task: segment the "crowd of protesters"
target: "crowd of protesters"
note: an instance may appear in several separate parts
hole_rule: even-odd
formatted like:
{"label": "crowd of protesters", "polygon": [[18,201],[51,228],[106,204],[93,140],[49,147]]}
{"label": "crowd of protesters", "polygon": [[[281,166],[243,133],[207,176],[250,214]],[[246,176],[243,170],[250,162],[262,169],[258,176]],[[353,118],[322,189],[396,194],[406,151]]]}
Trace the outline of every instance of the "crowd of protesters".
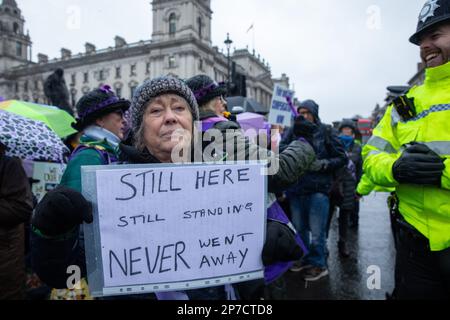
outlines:
{"label": "crowd of protesters", "polygon": [[[264,279],[191,290],[122,296],[121,299],[196,300],[242,300],[286,298],[285,272],[296,272],[306,281],[317,281],[329,275],[328,264],[328,246],[336,245],[341,258],[345,259],[354,254],[348,247],[349,234],[359,223],[359,199],[373,190],[394,191],[389,201],[396,252],[395,289],[392,297],[400,299],[446,298],[450,297],[449,204],[449,141],[448,129],[450,70],[450,0],[426,1],[420,17],[417,31],[409,40],[420,47],[426,74],[425,82],[394,100],[362,151],[361,142],[356,139],[358,131],[355,121],[342,121],[337,129],[321,122],[318,103],[313,100],[300,101],[290,128],[273,127],[274,131],[265,133],[266,143],[246,136],[235,116],[227,109],[226,88],[205,75],[198,75],[185,81],[169,76],[147,80],[138,87],[130,101],[120,98],[106,84],[86,94],[76,104],[77,121],[72,126],[78,131],[65,141],[72,152],[59,186],[37,202],[30,189],[30,183],[19,159],[4,155],[8,147],[0,143],[0,299],[91,299],[87,276],[83,225],[93,223],[92,205],[81,193],[81,167],[118,164],[145,164],[205,162],[227,163],[239,160],[266,160],[268,174],[267,207],[266,238],[260,258],[264,267]],[[79,266],[82,278],[76,289],[67,287],[67,268],[72,265]],[[338,244],[327,243],[331,221],[338,209]],[[202,145],[200,151],[192,146],[199,125]]]}
{"label": "crowd of protesters", "polygon": [[[334,129],[321,123],[318,113],[319,106],[310,99],[300,104],[291,129],[285,130],[279,126],[267,134],[265,143],[247,137],[233,114],[227,111],[226,87],[205,75],[199,75],[185,81],[168,76],[145,81],[136,91],[132,101],[120,98],[106,85],[85,94],[76,104],[77,122],[72,125],[79,132],[66,141],[70,146],[71,154],[59,185],[38,203],[34,203],[29,184],[18,160],[2,155],[1,219],[8,228],[1,234],[11,252],[4,250],[7,261],[0,260],[1,276],[9,281],[1,281],[2,298],[25,298],[25,266],[25,256],[33,277],[41,285],[39,293],[28,290],[28,298],[75,299],[91,299],[86,273],[85,247],[82,224],[93,222],[92,204],[83,197],[81,183],[81,166],[120,164],[171,163],[179,160],[173,157],[173,149],[181,143],[191,144],[195,121],[201,122],[201,134],[206,137],[214,132],[222,137],[223,141],[202,139],[202,151],[215,150],[212,154],[201,152],[202,161],[268,160],[268,167],[275,163],[276,170],[268,176],[268,188],[267,235],[261,258],[265,267],[265,279],[230,285],[178,292],[124,297],[128,299],[154,298],[159,299],[237,299],[287,298],[283,274],[288,270],[303,271],[304,280],[315,281],[328,274],[326,241],[329,222],[334,206],[340,207],[340,242],[345,243],[347,220],[354,215],[356,187],[361,172],[355,173],[353,161],[360,167],[360,149],[354,140],[355,128],[354,123],[341,126],[340,134]],[[75,264],[81,268],[82,278],[76,291],[67,287],[67,267]],[[331,191],[337,182],[336,190],[344,190],[344,200],[330,201]],[[185,145],[182,161],[192,161],[196,155],[191,146]],[[287,214],[283,212],[280,196],[290,203]],[[124,118],[127,111],[131,116],[130,123]],[[178,142],[171,138],[173,134],[179,134]],[[235,144],[231,150],[225,148],[230,142]],[[13,179],[8,173],[17,171]]]}

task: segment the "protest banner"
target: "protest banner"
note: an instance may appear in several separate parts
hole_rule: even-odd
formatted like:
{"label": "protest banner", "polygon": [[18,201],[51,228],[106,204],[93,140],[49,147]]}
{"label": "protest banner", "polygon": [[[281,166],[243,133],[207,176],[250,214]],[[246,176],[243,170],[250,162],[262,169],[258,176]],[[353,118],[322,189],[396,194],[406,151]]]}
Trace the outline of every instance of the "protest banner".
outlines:
{"label": "protest banner", "polygon": [[293,100],[294,95],[294,91],[285,88],[279,85],[275,85],[273,94],[272,99],[270,112],[269,117],[269,123],[275,125],[282,125],[287,127],[291,127],[292,112],[286,98],[288,97]]}
{"label": "protest banner", "polygon": [[227,165],[139,165],[82,167],[82,181],[83,195],[94,204],[94,223],[84,226],[86,254],[89,287],[93,296],[100,296],[186,290],[251,280],[264,277],[261,255],[265,237],[267,177],[262,174],[265,164],[261,163]]}
{"label": "protest banner", "polygon": [[34,181],[32,185],[32,193],[37,197],[38,202],[42,200],[46,193],[54,189],[59,184],[65,169],[66,165],[59,163],[33,162],[32,165],[32,177]]}

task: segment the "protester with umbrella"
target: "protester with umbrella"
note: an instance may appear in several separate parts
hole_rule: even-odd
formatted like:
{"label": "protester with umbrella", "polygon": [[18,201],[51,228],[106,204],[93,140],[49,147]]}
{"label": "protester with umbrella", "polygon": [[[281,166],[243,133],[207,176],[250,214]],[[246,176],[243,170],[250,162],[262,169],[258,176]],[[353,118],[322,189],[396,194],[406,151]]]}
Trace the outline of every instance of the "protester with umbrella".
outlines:
{"label": "protester with umbrella", "polygon": [[32,198],[27,177],[19,159],[10,157],[5,155],[6,146],[0,142],[0,246],[0,300],[11,299],[25,299],[25,262],[24,260],[25,252],[24,243],[25,245],[24,223],[28,222],[31,216],[32,210]]}

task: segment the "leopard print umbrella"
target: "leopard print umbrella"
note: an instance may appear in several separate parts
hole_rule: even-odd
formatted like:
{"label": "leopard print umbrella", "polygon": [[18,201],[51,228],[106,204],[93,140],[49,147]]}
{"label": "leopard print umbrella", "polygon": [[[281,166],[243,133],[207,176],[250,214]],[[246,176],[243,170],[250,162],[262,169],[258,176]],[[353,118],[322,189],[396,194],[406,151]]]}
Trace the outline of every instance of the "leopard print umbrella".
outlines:
{"label": "leopard print umbrella", "polygon": [[50,128],[40,121],[33,120],[4,111],[0,110],[0,141],[7,146],[6,155],[13,156],[23,159],[37,161],[56,162],[60,163],[64,162],[65,158],[69,153],[69,149],[64,144],[58,136]]}

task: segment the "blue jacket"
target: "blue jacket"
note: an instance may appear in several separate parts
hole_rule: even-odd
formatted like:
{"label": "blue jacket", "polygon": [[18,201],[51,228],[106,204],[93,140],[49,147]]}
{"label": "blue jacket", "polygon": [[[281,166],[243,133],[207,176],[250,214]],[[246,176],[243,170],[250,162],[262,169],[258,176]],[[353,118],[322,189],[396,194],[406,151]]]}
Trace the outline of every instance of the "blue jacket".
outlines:
{"label": "blue jacket", "polygon": [[[314,136],[313,143],[313,147],[316,153],[316,160],[326,160],[326,168],[313,172],[307,172],[304,176],[300,178],[298,183],[293,187],[287,190],[287,194],[292,196],[305,195],[316,193],[320,193],[329,194],[333,180],[333,173],[338,169],[345,166],[348,162],[344,147],[338,137],[336,130],[329,126],[321,123],[318,113],[318,106],[314,103],[302,105],[302,108],[306,108],[312,113],[319,128]],[[296,138],[293,132],[293,128],[291,128],[286,135],[286,137],[281,141],[280,146],[281,150],[292,141]]]}

